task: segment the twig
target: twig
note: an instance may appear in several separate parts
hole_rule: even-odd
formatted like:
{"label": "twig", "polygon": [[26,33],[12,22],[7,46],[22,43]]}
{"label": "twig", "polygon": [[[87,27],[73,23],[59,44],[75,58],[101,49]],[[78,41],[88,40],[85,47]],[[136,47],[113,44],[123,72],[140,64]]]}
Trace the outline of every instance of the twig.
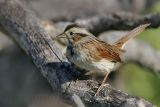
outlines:
{"label": "twig", "polygon": [[[26,5],[20,2],[20,0],[1,0],[0,3],[0,23],[4,26],[7,31],[11,33],[12,36],[27,54],[31,56],[36,66],[46,79],[48,80],[54,91],[58,92],[60,97],[64,99],[69,103],[72,95],[75,93],[77,95],[81,98],[86,107],[92,106],[93,107],[104,107],[108,106],[113,107],[131,107],[135,106],[138,107],[142,107],[141,104],[145,107],[153,107],[153,105],[147,101],[141,98],[132,96],[125,93],[112,88],[108,85],[106,85],[100,93],[100,96],[96,97],[94,97],[94,95],[98,87],[98,83],[94,81],[90,80],[80,80],[76,82],[72,82],[68,88],[68,85],[75,77],[76,74],[77,76],[77,70],[76,72],[74,68],[72,68],[68,62],[63,62],[63,66],[55,55],[54,52],[62,59],[63,54],[62,54],[61,50],[58,46],[50,37],[41,26],[38,21],[39,20],[34,14],[34,13],[29,10]],[[67,87],[68,89],[66,90]]]}

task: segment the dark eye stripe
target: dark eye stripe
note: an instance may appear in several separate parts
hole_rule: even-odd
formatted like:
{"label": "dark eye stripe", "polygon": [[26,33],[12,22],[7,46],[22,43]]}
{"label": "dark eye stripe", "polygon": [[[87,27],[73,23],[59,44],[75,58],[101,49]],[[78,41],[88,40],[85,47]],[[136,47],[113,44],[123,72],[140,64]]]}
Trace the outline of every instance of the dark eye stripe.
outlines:
{"label": "dark eye stripe", "polygon": [[79,33],[74,33],[83,37],[89,36],[87,34]]}

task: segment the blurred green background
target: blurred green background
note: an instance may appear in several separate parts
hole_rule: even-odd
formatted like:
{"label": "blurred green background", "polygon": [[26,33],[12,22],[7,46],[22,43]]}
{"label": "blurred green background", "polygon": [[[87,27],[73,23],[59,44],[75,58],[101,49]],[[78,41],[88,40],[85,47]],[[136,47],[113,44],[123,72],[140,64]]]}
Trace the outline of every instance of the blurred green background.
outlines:
{"label": "blurred green background", "polygon": [[[160,79],[150,72],[150,71],[140,67],[138,65],[131,63],[123,67],[120,71],[121,73],[119,74],[123,77],[121,78],[125,77],[124,78],[123,82],[125,82],[126,90],[129,93],[133,95],[140,96],[148,100],[159,107],[160,107]],[[160,50],[160,28],[158,29],[150,29],[145,31],[137,37],[140,39],[145,41],[155,48],[155,49]],[[151,9],[146,11],[146,13],[151,13],[160,12],[160,1]]]}

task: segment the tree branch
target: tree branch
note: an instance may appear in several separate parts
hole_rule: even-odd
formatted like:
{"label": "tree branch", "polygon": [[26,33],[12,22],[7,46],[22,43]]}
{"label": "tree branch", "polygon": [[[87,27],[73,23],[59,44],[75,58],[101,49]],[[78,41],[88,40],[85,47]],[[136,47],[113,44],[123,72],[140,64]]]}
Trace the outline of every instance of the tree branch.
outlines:
{"label": "tree branch", "polygon": [[103,32],[107,30],[130,30],[141,24],[147,23],[151,23],[150,27],[155,28],[159,27],[160,25],[160,14],[153,14],[142,16],[138,16],[134,14],[120,13],[115,13],[115,14],[104,16],[100,16],[94,17],[85,21],[86,20],[81,20],[77,21],[79,20],[76,21],[80,23],[85,23],[83,24],[88,26],[86,27],[93,33],[97,35],[98,34]]}
{"label": "tree branch", "polygon": [[[138,14],[133,14],[129,13],[119,12],[120,13],[109,14],[101,16],[97,16],[86,19],[75,19],[75,17],[72,17],[74,18],[67,21],[69,21],[76,22],[81,24],[85,27],[91,32],[95,35],[97,35],[105,31],[110,30],[130,30],[136,27],[141,24],[147,23],[151,23],[150,28],[156,28],[160,26],[160,15],[159,13],[146,15],[142,16],[136,15]],[[65,22],[67,20],[66,18]],[[65,26],[65,23],[64,24]]]}
{"label": "tree branch", "polygon": [[[59,47],[50,37],[41,26],[39,22],[39,19],[35,16],[33,12],[28,9],[25,4],[21,3],[20,0],[1,0],[0,3],[0,22],[18,43],[27,54],[31,56],[36,66],[42,74],[49,82],[55,92],[58,92],[60,97],[64,99],[65,99],[65,101],[69,102],[73,101],[71,97],[75,94],[74,93],[80,97],[85,105],[85,106],[90,107],[88,106],[99,107],[104,107],[108,106],[113,107],[134,107],[132,106],[141,107],[153,107],[153,105],[147,101],[141,98],[132,96],[120,91],[113,88],[108,85],[104,86],[102,91],[100,92],[100,96],[96,97],[94,97],[94,95],[98,87],[98,83],[94,81],[90,80],[80,80],[76,82],[72,81],[78,74],[76,70],[70,66],[70,64],[62,59],[63,55],[60,48]],[[57,54],[63,61],[62,63],[57,57]]]}

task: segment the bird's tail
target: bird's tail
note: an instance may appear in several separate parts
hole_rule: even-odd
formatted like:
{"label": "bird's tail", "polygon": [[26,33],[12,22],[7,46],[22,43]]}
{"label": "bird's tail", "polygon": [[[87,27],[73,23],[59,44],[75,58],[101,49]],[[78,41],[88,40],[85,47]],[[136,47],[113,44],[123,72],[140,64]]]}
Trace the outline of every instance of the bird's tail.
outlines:
{"label": "bird's tail", "polygon": [[118,40],[118,41],[113,44],[114,45],[122,49],[123,49],[124,46],[129,39],[133,38],[145,30],[145,28],[149,26],[151,24],[143,24],[139,26],[129,32],[124,36]]}

